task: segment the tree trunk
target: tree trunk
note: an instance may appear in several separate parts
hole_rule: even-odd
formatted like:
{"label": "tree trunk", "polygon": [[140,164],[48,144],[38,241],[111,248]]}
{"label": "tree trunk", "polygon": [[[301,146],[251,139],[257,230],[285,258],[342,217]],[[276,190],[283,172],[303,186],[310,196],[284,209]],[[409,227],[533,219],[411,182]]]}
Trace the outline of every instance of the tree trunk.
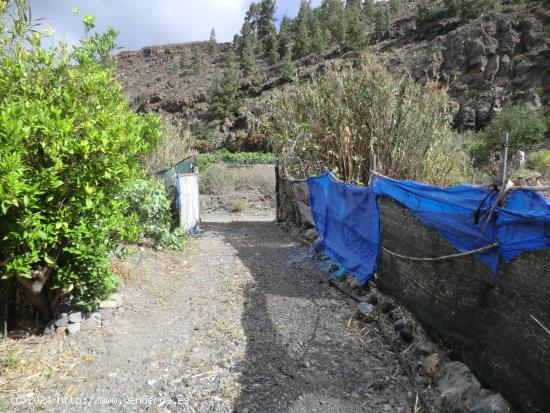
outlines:
{"label": "tree trunk", "polygon": [[39,311],[43,321],[47,323],[53,319],[53,313],[48,294],[48,289],[46,286],[47,280],[43,281],[40,279],[30,279],[18,276],[17,280],[24,288],[25,295],[31,304],[35,306]]}

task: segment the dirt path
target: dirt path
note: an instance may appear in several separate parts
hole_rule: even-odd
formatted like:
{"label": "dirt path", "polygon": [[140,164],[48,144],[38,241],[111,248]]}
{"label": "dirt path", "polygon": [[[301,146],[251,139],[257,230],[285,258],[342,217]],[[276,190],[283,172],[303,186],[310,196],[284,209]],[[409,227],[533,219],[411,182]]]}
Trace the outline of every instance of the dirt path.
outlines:
{"label": "dirt path", "polygon": [[[413,391],[395,363],[388,364],[387,357],[376,357],[376,342],[369,346],[354,323],[349,323],[354,306],[321,282],[321,275],[313,268],[299,268],[292,264],[290,257],[305,249],[269,222],[216,223],[204,224],[204,232],[191,240],[185,254],[175,254],[144,250],[132,257],[131,262],[137,275],[123,290],[125,301],[124,313],[116,318],[111,326],[66,341],[65,345],[88,360],[77,368],[78,380],[62,393],[71,397],[49,406],[50,411],[76,411],[75,403],[83,403],[79,411],[286,412],[410,412],[414,405]],[[376,336],[372,330],[363,334]]]}

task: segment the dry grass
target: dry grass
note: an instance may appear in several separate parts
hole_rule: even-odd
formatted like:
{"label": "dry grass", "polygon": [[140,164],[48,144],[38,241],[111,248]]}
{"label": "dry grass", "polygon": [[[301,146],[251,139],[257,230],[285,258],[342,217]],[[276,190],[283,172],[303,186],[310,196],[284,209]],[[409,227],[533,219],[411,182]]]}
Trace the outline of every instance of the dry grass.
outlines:
{"label": "dry grass", "polygon": [[240,199],[236,199],[231,202],[231,212],[238,213],[246,212],[249,208],[250,207],[249,203],[246,199],[238,198]]}
{"label": "dry grass", "polygon": [[201,194],[222,195],[231,193],[234,189],[234,179],[228,167],[224,164],[212,164],[203,172],[201,173],[199,182]]}
{"label": "dry grass", "polygon": [[274,167],[270,165],[256,165],[253,167],[234,167],[229,169],[231,173],[237,190],[242,189],[246,190],[253,189],[258,189],[263,194],[270,194],[274,192],[275,184],[275,178]]}
{"label": "dry grass", "polygon": [[112,260],[109,266],[111,270],[124,284],[128,284],[133,277],[133,273],[131,268],[129,264],[123,261],[119,260]]}
{"label": "dry grass", "polygon": [[50,390],[62,395],[68,395],[71,391],[70,383],[74,383],[77,378],[74,373],[74,369],[83,359],[61,350],[63,346],[62,337],[56,335],[47,338],[34,336],[18,339],[5,339],[0,342],[0,408],[2,403],[6,406],[10,405],[9,401],[11,397],[30,394],[41,395]]}
{"label": "dry grass", "polygon": [[142,162],[144,169],[148,172],[154,174],[168,169],[187,157],[195,153],[194,149],[195,139],[187,127],[181,123],[169,124],[165,125],[165,138],[158,146],[145,156]]}

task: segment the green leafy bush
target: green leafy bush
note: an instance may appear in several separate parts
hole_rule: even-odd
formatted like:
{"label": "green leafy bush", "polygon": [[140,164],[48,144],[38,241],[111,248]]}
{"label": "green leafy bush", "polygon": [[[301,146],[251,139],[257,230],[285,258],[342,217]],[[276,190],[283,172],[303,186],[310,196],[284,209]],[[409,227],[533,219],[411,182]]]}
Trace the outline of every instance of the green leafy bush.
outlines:
{"label": "green leafy bush", "polygon": [[392,75],[371,57],[365,54],[361,68],[330,72],[312,80],[299,83],[283,93],[276,93],[268,103],[264,117],[260,122],[285,172],[293,176],[304,177],[316,174],[328,168],[335,169],[342,180],[360,183],[366,183],[370,177],[373,166],[373,156],[377,155],[377,172],[401,179],[415,179],[437,184],[445,184],[463,181],[468,162],[467,156],[457,135],[450,126],[454,106],[444,89],[435,84],[429,84],[425,87]]}
{"label": "green leafy bush", "polygon": [[222,145],[223,141],[223,137],[220,133],[213,129],[205,126],[201,124],[192,130],[192,134],[195,139],[194,145],[193,146],[198,152],[203,153],[214,151]]}
{"label": "green leafy bush", "polygon": [[550,149],[545,149],[543,150],[537,151],[529,154],[528,160],[530,167],[545,176],[550,177]]}
{"label": "green leafy bush", "polygon": [[0,148],[0,276],[2,280],[15,278],[24,287],[29,299],[40,311],[47,321],[51,318],[64,291],[71,289],[79,304],[90,304],[107,296],[117,282],[108,266],[108,255],[119,239],[134,238],[137,234],[136,218],[128,212],[128,204],[118,196],[127,181],[139,175],[139,158],[159,142],[161,135],[160,120],[132,112],[109,64],[117,32],[111,28],[104,33],[92,34],[93,16],[84,16],[86,38],[69,50],[61,45],[42,47],[42,36],[28,19],[30,13],[24,0],[10,1],[0,13]]}
{"label": "green leafy bush", "polygon": [[224,162],[222,163],[242,165],[251,164],[249,165],[258,164],[275,164],[276,159],[273,153],[253,152],[240,152],[234,153],[230,152],[225,149],[223,149],[216,152],[208,154],[200,154],[196,156],[196,162],[200,172],[201,171],[205,170],[210,164]]}
{"label": "green leafy bush", "polygon": [[172,223],[170,207],[170,201],[167,195],[165,187],[162,182],[150,179],[138,179],[133,181],[123,192],[123,196],[130,206],[130,211],[138,218],[139,236],[149,238],[154,240],[156,248],[160,250],[169,249],[179,251],[183,250],[185,242],[184,234],[176,227],[173,231],[171,227]]}
{"label": "green leafy bush", "polygon": [[523,105],[515,105],[504,108],[496,117],[490,125],[476,134],[476,139],[472,145],[472,154],[477,163],[483,163],[487,162],[491,154],[502,149],[503,137],[506,131],[510,133],[510,148],[513,150],[521,150],[526,151],[542,141],[549,130],[550,124],[549,117],[541,112],[533,111]]}

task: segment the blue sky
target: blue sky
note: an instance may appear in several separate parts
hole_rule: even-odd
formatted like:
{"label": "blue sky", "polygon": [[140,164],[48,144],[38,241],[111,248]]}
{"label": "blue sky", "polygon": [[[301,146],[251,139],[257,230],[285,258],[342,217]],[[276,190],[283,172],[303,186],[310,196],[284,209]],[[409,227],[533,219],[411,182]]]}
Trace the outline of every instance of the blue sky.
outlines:
{"label": "blue sky", "polygon": [[[97,17],[96,26],[98,30],[102,30],[108,26],[112,26],[120,31],[118,42],[124,49],[137,49],[149,45],[184,42],[208,39],[211,29],[215,27],[219,41],[230,41],[235,33],[239,31],[244,16],[252,0],[85,0],[30,0],[34,18],[45,18],[44,24],[49,25],[53,30],[55,39],[73,43],[81,37],[82,29],[79,18],[71,11],[76,7],[80,8],[82,14],[92,14]],[[294,17],[299,7],[300,0],[278,0],[277,5],[277,18],[279,19],[285,14]],[[314,0],[313,4],[318,5],[321,0]]]}

